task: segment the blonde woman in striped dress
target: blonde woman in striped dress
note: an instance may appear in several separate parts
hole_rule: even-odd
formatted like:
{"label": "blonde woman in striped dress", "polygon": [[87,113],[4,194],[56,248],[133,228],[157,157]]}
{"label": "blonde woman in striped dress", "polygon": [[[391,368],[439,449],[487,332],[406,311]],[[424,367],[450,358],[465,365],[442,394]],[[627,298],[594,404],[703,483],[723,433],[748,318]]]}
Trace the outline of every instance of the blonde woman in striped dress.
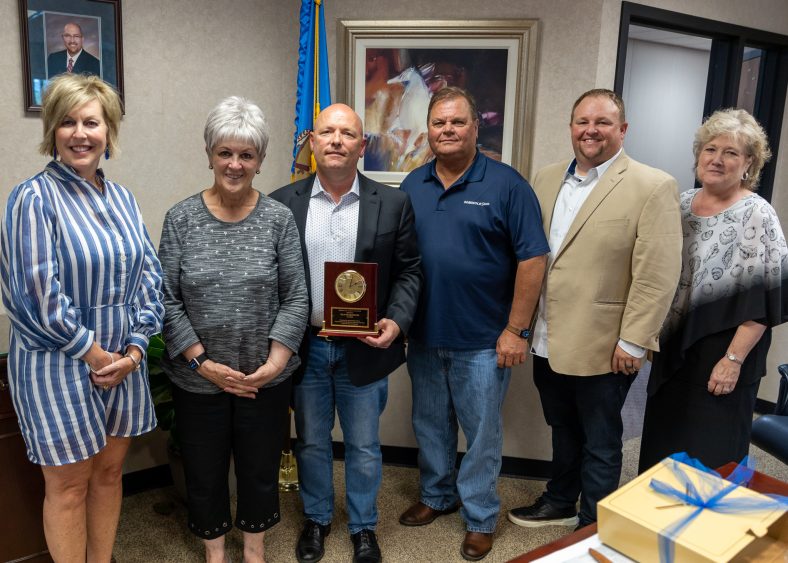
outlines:
{"label": "blonde woman in striped dress", "polygon": [[113,89],[97,77],[67,74],[52,80],[45,94],[42,114],[44,129],[41,153],[56,155],[43,171],[15,187],[9,198],[2,226],[2,252],[0,264],[3,303],[10,319],[9,382],[29,460],[41,466],[45,480],[44,529],[50,553],[57,562],[109,562],[111,557],[120,509],[122,465],[132,437],[152,430],[156,425],[144,359],[149,337],[161,330],[163,311],[161,300],[161,270],[134,197],[127,189],[105,178],[99,166],[101,156],[115,154],[121,113],[120,99]]}

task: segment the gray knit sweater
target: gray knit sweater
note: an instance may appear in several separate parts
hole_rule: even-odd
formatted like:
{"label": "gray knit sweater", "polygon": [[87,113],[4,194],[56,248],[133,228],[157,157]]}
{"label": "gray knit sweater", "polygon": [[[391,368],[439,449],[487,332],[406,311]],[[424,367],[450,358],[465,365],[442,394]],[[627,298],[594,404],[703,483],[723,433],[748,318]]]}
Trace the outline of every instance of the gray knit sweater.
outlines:
{"label": "gray knit sweater", "polygon": [[[169,358],[164,357],[163,368],[175,385],[188,391],[208,394],[221,392],[220,388],[190,369],[181,353],[197,341],[202,343],[209,358],[245,373],[252,373],[267,360],[270,339],[277,340],[296,353],[307,325],[308,299],[298,231],[291,212],[287,207],[261,194],[254,210],[242,221],[230,223],[219,220],[208,211],[200,193],[177,204],[166,213],[159,251],[164,276],[165,338]],[[298,355],[294,353],[284,371],[265,387],[276,385],[291,375],[298,365]]]}

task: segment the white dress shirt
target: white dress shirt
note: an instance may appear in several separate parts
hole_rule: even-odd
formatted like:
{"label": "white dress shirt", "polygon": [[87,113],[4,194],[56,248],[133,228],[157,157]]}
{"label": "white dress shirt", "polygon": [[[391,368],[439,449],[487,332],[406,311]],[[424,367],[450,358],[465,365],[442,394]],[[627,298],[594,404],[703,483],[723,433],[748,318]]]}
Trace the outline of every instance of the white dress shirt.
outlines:
{"label": "white dress shirt", "polygon": [[[548,239],[551,251],[548,257],[548,271],[555,251],[560,249],[566,235],[583,204],[596,186],[599,180],[622,151],[622,148],[612,158],[596,167],[589,170],[585,177],[578,175],[576,171],[576,159],[569,165],[553,211]],[[548,358],[547,320],[546,313],[546,283],[540,296],[537,317],[533,333],[531,350],[533,354],[544,358]],[[619,346],[626,352],[636,357],[643,357],[646,349],[620,339]]]}
{"label": "white dress shirt", "polygon": [[312,326],[321,327],[324,316],[324,262],[353,262],[355,255],[358,225],[360,189],[357,174],[350,190],[341,197],[339,202],[335,203],[332,197],[322,186],[317,175],[313,183],[307,215],[305,231],[305,243],[307,252],[312,304],[310,322]]}

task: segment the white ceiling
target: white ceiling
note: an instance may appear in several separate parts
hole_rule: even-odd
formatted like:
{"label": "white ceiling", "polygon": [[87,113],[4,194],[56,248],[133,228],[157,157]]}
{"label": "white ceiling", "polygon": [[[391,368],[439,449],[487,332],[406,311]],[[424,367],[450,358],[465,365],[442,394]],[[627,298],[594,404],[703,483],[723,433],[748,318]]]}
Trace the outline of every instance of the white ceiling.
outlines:
{"label": "white ceiling", "polygon": [[657,43],[665,44],[706,51],[710,51],[712,42],[710,38],[647,27],[629,25],[629,39],[635,39]]}

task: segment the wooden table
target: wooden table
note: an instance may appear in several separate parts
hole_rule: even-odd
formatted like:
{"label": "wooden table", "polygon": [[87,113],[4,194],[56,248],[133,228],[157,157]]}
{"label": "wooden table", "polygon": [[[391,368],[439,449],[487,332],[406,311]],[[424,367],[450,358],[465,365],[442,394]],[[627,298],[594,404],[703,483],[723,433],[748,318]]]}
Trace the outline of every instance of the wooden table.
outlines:
{"label": "wooden table", "polygon": [[[533,561],[581,541],[597,533],[597,524],[594,523],[563,537],[530,551],[510,561],[509,563],[525,563]],[[766,494],[776,494],[788,496],[788,484],[756,471],[748,487],[754,491]],[[723,477],[727,477],[736,467],[736,463],[729,463],[717,469]]]}
{"label": "wooden table", "polygon": [[28,461],[25,445],[17,421],[16,415],[12,405],[7,376],[7,361],[5,357],[0,357],[0,461],[0,511],[3,521],[0,531],[0,561],[23,561],[27,563],[51,563],[52,559],[48,554],[43,531],[42,513],[44,494],[44,481],[40,468]]}

